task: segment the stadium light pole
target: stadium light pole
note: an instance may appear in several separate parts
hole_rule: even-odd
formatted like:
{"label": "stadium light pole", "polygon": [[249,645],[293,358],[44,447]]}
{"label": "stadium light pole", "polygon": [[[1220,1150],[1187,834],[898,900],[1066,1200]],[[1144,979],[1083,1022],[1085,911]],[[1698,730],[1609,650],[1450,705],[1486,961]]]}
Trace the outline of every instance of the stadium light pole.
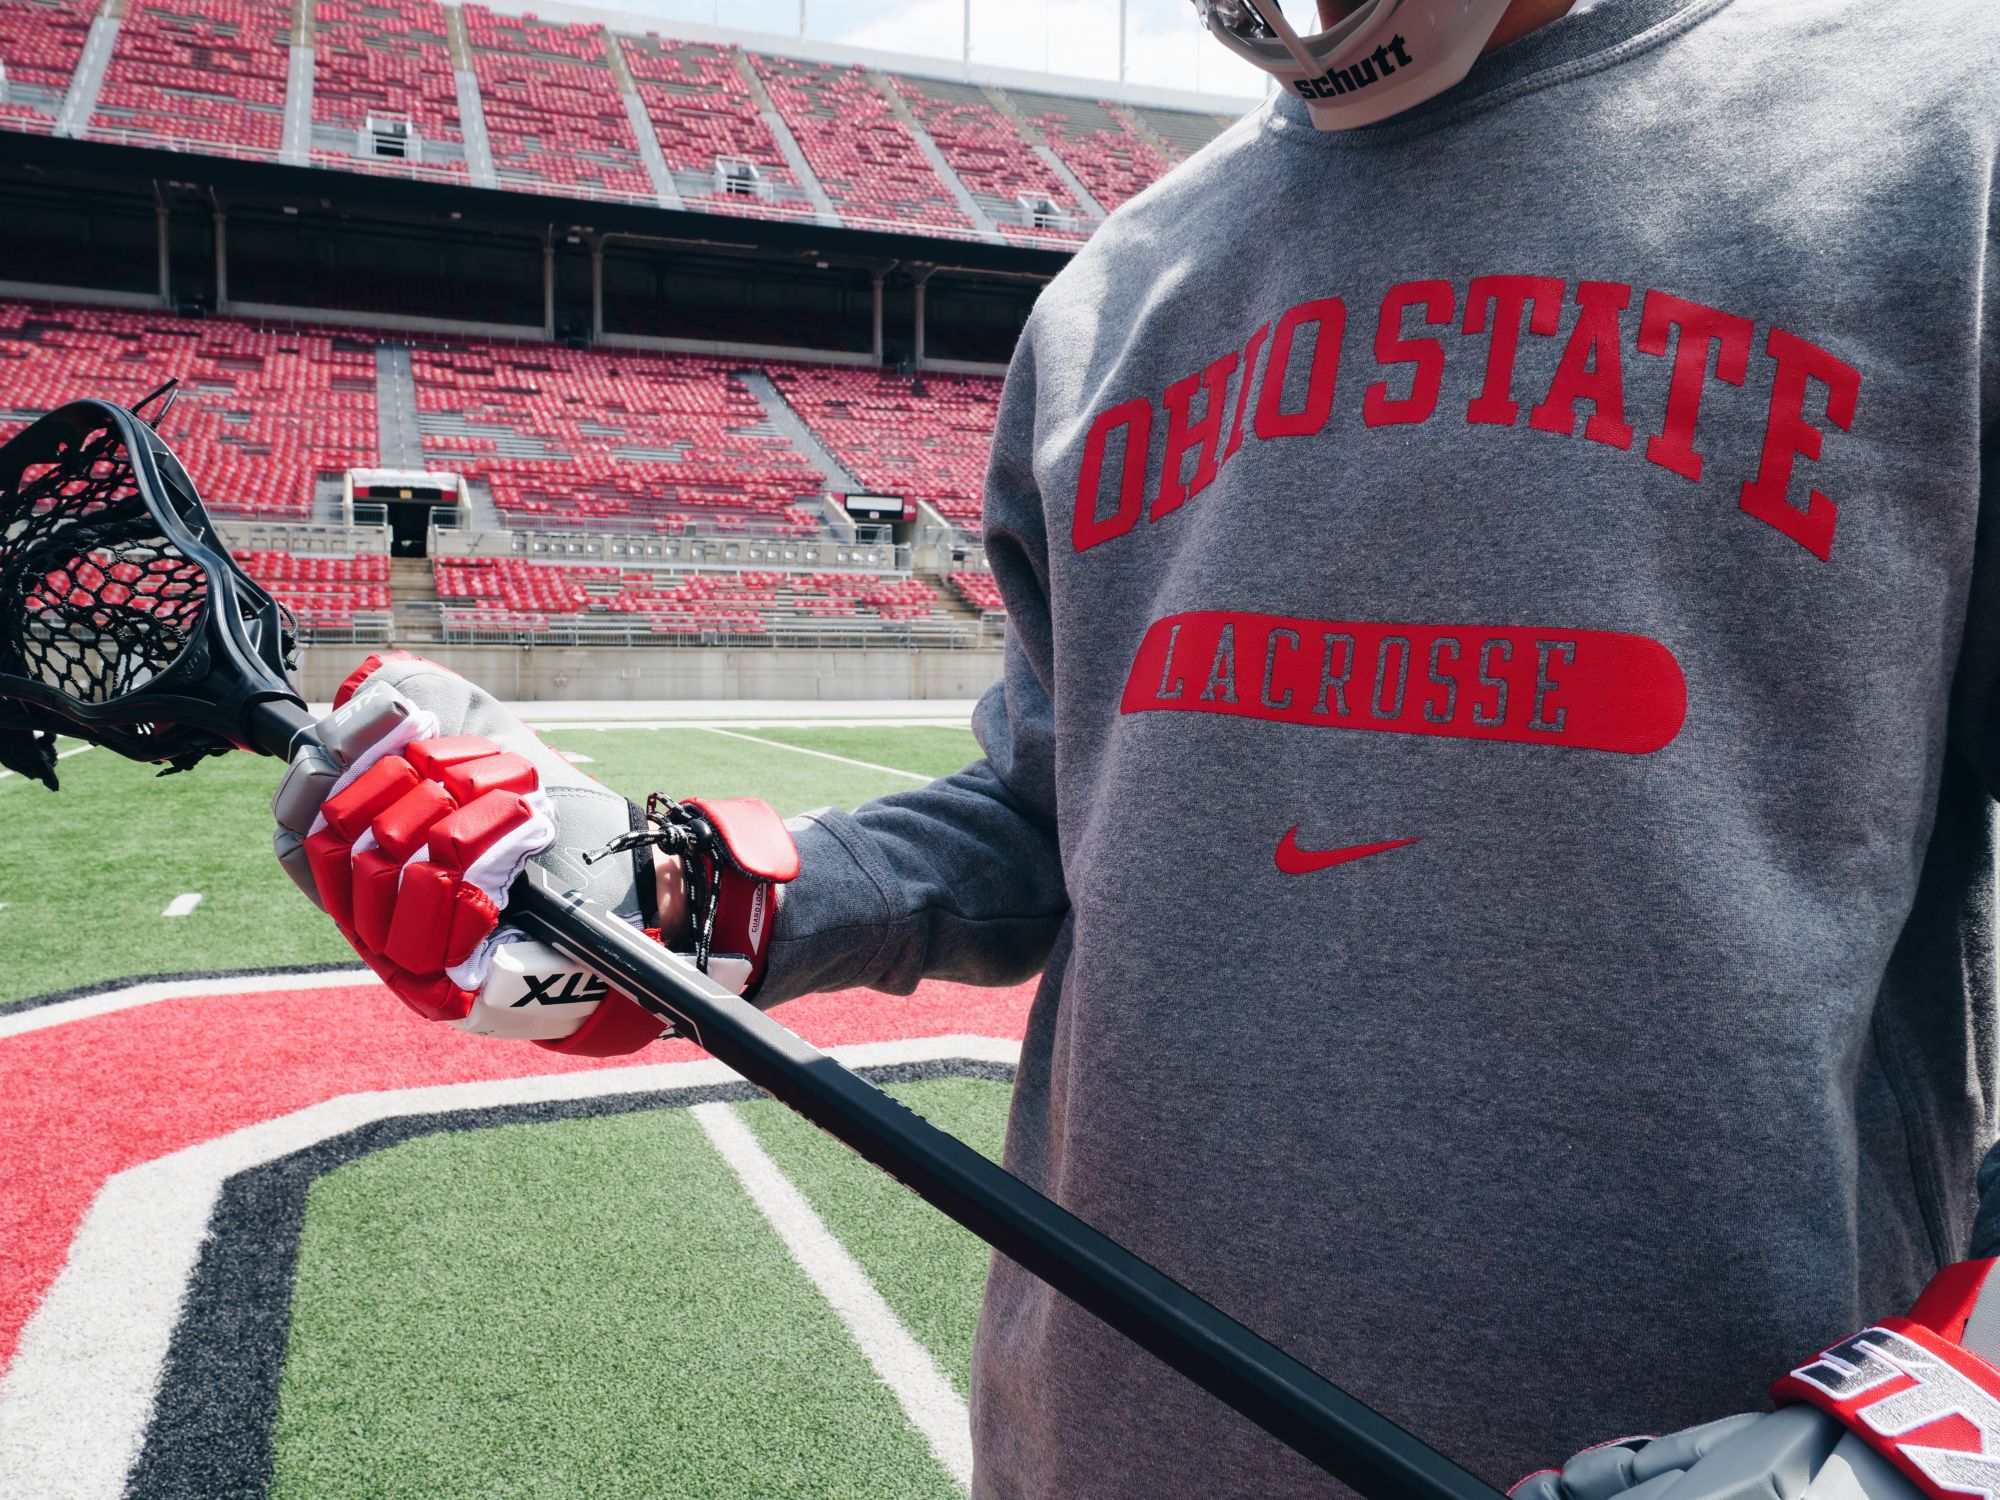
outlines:
{"label": "stadium light pole", "polygon": [[962,26],[962,62],[969,71],[970,43],[970,36],[972,20],[972,0],[964,0]]}
{"label": "stadium light pole", "polygon": [[1128,0],[1119,0],[1118,21],[1118,80],[1122,86],[1126,82],[1127,66],[1126,52],[1127,48],[1128,16],[1127,14]]}

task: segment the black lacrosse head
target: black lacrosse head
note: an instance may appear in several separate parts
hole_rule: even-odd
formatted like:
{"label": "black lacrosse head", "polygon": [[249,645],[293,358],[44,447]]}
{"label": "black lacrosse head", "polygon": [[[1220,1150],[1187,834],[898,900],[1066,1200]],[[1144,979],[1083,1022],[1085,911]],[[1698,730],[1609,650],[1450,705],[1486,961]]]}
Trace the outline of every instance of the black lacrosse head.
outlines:
{"label": "black lacrosse head", "polygon": [[136,759],[184,770],[205,756],[252,745],[250,718],[258,705],[278,699],[299,703],[286,675],[294,645],[290,617],[232,559],[205,512],[187,472],[156,433],[129,409],[97,400],[79,400],[49,413],[0,447],[0,763],[55,788],[54,736],[68,734]]}

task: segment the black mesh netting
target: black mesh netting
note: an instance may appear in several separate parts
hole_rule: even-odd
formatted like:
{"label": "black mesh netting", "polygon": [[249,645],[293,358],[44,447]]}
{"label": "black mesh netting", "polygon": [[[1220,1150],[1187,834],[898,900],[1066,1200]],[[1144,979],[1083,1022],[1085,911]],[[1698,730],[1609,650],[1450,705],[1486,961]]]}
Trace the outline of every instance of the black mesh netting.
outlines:
{"label": "black mesh netting", "polygon": [[0,497],[5,529],[0,534],[0,671],[30,680],[82,704],[101,704],[141,688],[169,669],[200,633],[209,598],[207,573],[162,536],[137,489],[129,455],[115,433],[105,428],[60,462],[26,472],[16,492]]}

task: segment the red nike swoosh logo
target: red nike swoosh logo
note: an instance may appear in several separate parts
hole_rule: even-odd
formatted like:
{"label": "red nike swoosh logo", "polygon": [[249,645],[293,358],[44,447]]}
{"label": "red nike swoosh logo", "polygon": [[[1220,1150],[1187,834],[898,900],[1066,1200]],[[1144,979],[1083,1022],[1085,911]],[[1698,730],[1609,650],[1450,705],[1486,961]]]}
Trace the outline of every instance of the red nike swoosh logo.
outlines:
{"label": "red nike swoosh logo", "polygon": [[1304,850],[1297,843],[1298,825],[1294,825],[1282,838],[1275,851],[1274,861],[1278,870],[1291,876],[1312,873],[1391,850],[1420,842],[1416,837],[1324,850]]}

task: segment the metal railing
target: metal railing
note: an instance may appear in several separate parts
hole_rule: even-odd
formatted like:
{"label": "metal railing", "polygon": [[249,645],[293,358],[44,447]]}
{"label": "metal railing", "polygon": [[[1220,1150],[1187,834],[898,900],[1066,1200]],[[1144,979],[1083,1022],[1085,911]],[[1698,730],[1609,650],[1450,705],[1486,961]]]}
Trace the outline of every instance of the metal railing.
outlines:
{"label": "metal railing", "polygon": [[765,630],[739,632],[725,627],[697,626],[656,632],[643,616],[614,621],[603,616],[554,616],[532,622],[497,622],[475,610],[440,610],[439,639],[448,644],[601,647],[723,647],[757,649],[975,649],[1001,646],[1005,619],[969,621],[944,618],[893,620],[874,617],[848,619],[767,617]]}
{"label": "metal railing", "polygon": [[912,549],[891,544],[860,545],[831,538],[787,539],[749,536],[732,532],[708,535],[527,529],[473,530],[460,524],[440,525],[434,522],[429,536],[430,556],[519,557],[555,563],[591,564],[646,568],[760,569],[833,571],[909,571]]}
{"label": "metal railing", "polygon": [[388,552],[389,534],[385,521],[360,522],[358,514],[362,507],[357,507],[357,525],[280,520],[224,514],[212,516],[227,545],[234,551],[285,551],[299,555],[340,557]]}
{"label": "metal railing", "polygon": [[396,635],[386,616],[378,619],[359,620],[348,626],[338,627],[319,625],[301,626],[299,634],[302,643],[312,645],[380,645],[389,643]]}
{"label": "metal railing", "polygon": [[[161,132],[91,124],[85,139],[189,155],[204,155],[232,160],[278,162],[284,160],[281,148],[262,148],[225,140],[188,139]],[[311,165],[325,169],[469,186],[470,174],[457,165],[356,155],[316,148],[308,152]],[[958,226],[873,217],[844,211],[837,214],[841,227],[978,243],[989,243],[989,237],[970,225]],[[631,193],[580,183],[528,182],[502,177],[498,183],[503,190],[534,192],[547,196],[660,208],[660,200],[656,193]],[[810,205],[730,198],[728,217],[747,217],[806,224],[820,223],[820,213]],[[1006,235],[1009,243],[1073,253],[1081,243],[1074,235],[1051,234],[1013,224]],[[53,135],[55,118],[24,120],[12,116],[0,124],[0,130]]]}
{"label": "metal railing", "polygon": [[[649,529],[643,519],[625,515],[592,516],[554,512],[525,515],[494,506],[492,511],[500,527],[550,534],[647,536],[669,538],[753,539],[758,540],[815,539],[827,533],[816,530],[800,532],[796,524],[788,525],[760,517],[731,517],[736,524],[722,524],[718,518],[686,514],[671,530]],[[432,523],[441,531],[478,530],[466,517],[466,507],[460,507],[455,515],[448,513]]]}

